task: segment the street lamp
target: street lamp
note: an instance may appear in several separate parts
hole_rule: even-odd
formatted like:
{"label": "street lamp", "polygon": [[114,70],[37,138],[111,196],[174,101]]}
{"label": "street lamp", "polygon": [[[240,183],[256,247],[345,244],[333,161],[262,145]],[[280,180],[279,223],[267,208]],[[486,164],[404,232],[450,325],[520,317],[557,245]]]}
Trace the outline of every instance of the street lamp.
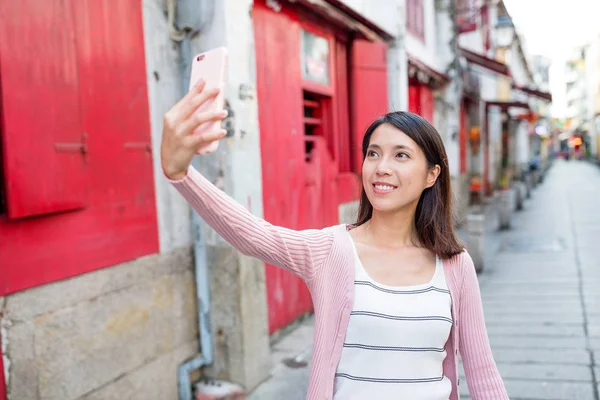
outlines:
{"label": "street lamp", "polygon": [[506,48],[510,47],[513,42],[515,34],[515,28],[511,18],[507,15],[499,16],[496,26],[495,25],[496,40],[498,47],[502,48]]}

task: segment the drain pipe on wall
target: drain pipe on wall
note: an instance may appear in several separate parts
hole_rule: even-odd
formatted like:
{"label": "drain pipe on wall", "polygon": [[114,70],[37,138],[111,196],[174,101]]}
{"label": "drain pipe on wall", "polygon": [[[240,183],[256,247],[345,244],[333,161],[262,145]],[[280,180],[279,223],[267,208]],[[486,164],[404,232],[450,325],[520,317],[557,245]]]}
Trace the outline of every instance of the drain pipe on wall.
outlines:
{"label": "drain pipe on wall", "polygon": [[[208,269],[205,243],[202,236],[202,222],[199,216],[192,211],[195,275],[198,315],[200,346],[199,352],[201,355],[183,364],[178,367],[178,384],[179,400],[192,400],[192,387],[190,379],[190,373],[195,370],[213,364],[213,356],[212,334],[210,324],[211,308]],[[182,96],[188,92],[192,55],[191,39],[201,32],[208,21],[203,21],[198,0],[194,0],[194,4],[188,0],[167,0],[167,13],[170,38],[180,44],[181,88]],[[180,13],[176,12],[179,7]],[[209,14],[209,19],[213,17]]]}

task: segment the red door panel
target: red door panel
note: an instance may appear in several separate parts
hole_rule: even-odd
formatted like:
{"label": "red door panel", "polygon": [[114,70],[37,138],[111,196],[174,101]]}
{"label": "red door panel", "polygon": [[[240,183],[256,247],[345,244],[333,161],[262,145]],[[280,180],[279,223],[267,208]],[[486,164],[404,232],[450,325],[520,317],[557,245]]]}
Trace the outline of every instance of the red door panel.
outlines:
{"label": "red door panel", "polygon": [[[76,27],[78,40],[80,80],[84,128],[89,134],[90,162],[96,168],[91,181],[94,187],[105,189],[96,192],[93,200],[95,204],[128,209],[123,216],[132,220],[149,218],[154,212],[154,190],[151,145],[143,45],[144,41],[141,21],[131,21],[131,16],[138,16],[140,6],[136,2],[104,0],[76,0],[74,4],[77,17]],[[130,25],[137,29],[117,28]],[[111,163],[111,168],[97,168]]]}
{"label": "red door panel", "polygon": [[77,56],[73,18],[70,0],[23,0],[17,1],[1,0],[0,5],[0,68],[2,76],[2,130],[7,209],[9,218],[26,217],[81,208],[88,204],[88,169],[82,147],[85,143],[85,132],[81,124]]}
{"label": "red door panel", "polygon": [[[295,17],[285,4],[281,13],[275,13],[262,2],[255,1],[252,14],[254,26],[257,66],[257,93],[258,97],[263,188],[263,213],[266,220],[276,225],[297,229],[306,228],[307,219],[304,160],[305,154],[303,118],[303,96],[301,84],[300,37],[300,27]],[[309,292],[304,283],[290,272],[270,265],[266,265],[267,296],[269,311],[269,329],[271,333],[285,326],[296,319],[301,314],[312,310],[312,304]]]}
{"label": "red door panel", "polygon": [[417,114],[421,115],[421,108],[420,85],[409,85],[408,90],[409,91],[408,96],[409,103],[408,106],[408,111]]}
{"label": "red door panel", "polygon": [[420,86],[421,108],[421,116],[433,124],[434,123],[433,119],[434,111],[434,98],[432,89],[430,87],[422,85]]}
{"label": "red door panel", "polygon": [[409,112],[417,114],[428,120],[429,122],[433,124],[434,102],[433,91],[429,86],[422,85],[409,84]]}
{"label": "red door panel", "polygon": [[352,45],[351,56],[351,81],[352,141],[352,170],[359,173],[362,165],[362,139],[365,131],[373,120],[387,113],[389,109],[387,79],[387,45],[382,42],[371,42],[363,40],[355,40]]}

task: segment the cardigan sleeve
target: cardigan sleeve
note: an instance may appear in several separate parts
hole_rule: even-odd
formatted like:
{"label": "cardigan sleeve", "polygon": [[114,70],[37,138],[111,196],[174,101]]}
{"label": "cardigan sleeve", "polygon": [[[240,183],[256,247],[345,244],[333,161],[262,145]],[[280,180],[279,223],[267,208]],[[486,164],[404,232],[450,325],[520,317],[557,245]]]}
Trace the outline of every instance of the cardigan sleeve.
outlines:
{"label": "cardigan sleeve", "polygon": [[309,230],[299,231],[275,226],[253,215],[233,199],[214,185],[194,168],[190,166],[185,177],[180,180],[175,181],[167,179],[183,196],[204,221],[209,225],[222,237],[241,253],[258,258],[270,264],[288,269],[306,281],[311,279],[327,257],[331,249],[333,240],[333,234],[324,230]]}
{"label": "cardigan sleeve", "polygon": [[461,290],[460,313],[460,337],[459,349],[462,359],[470,395],[473,400],[508,400],[509,398],[493,357],[487,334],[479,285],[474,265],[470,255],[465,251],[462,255],[463,260],[462,265],[463,280]]}

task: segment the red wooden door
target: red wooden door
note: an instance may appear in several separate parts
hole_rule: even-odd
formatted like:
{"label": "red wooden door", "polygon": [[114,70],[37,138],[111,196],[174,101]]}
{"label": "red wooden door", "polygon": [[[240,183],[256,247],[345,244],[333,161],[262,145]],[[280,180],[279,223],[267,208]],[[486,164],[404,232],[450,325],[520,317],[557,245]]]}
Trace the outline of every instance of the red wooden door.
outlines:
{"label": "red wooden door", "polygon": [[375,119],[387,113],[389,109],[387,78],[387,45],[382,42],[371,42],[363,40],[355,40],[352,45],[351,52],[351,91],[352,153],[352,170],[360,173],[363,159],[362,154],[362,140],[366,129]]}
{"label": "red wooden door", "polygon": [[[47,0],[40,11],[38,0],[0,1],[0,68],[2,75],[2,127],[4,170],[7,177],[6,184],[7,213],[9,218],[19,218],[64,211],[85,207],[88,203],[88,170],[85,158],[85,133],[81,122],[75,29],[70,0]],[[57,21],[62,21],[58,30]]]}
{"label": "red wooden door", "polygon": [[434,102],[433,91],[429,86],[422,85],[409,84],[409,111],[421,116],[433,124]]}
{"label": "red wooden door", "polygon": [[432,89],[430,87],[422,85],[420,86],[421,106],[421,116],[427,120],[432,124],[434,123],[433,117],[434,113],[434,98]]}
{"label": "red wooden door", "polygon": [[[257,89],[259,112],[264,218],[271,223],[295,229],[302,229],[306,227],[305,180],[305,151],[303,119],[303,97],[301,85],[300,38],[301,33],[298,21],[286,5],[280,13],[276,13],[266,7],[263,2],[255,1],[253,9],[253,13],[257,66]],[[266,265],[266,279],[269,314],[269,329],[271,333],[285,326],[297,318],[301,314],[312,310],[312,304],[309,292],[304,283],[292,273],[270,265]]]}

